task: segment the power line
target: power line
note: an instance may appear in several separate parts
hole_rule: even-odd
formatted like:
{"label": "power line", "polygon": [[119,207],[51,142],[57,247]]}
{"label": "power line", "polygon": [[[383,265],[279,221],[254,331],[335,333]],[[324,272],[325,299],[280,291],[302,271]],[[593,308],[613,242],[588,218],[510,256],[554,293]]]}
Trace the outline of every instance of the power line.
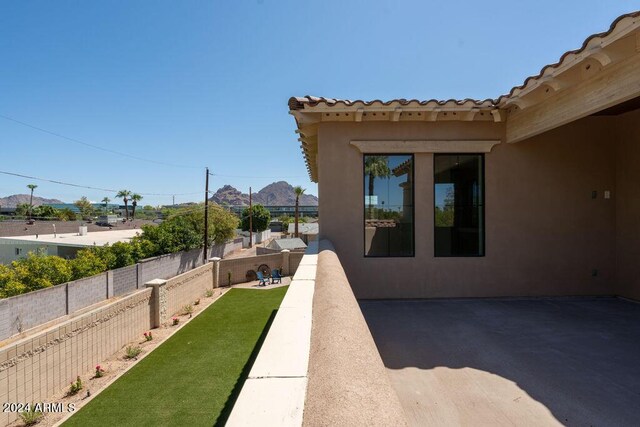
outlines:
{"label": "power line", "polygon": [[181,168],[201,169],[200,167],[176,164],[164,162],[143,158],[103,147],[85,142],[75,138],[70,137],[21,121],[5,115],[0,114],[0,117],[13,122],[50,135],[72,142],[99,150],[106,152],[133,159],[150,163],[166,166]]}
{"label": "power line", "polygon": [[214,176],[232,178],[242,178],[263,179],[275,179],[292,178],[296,178],[307,177],[306,175],[288,176],[253,176],[235,175],[215,174],[211,174]]}
{"label": "power line", "polygon": [[[120,190],[102,188],[83,185],[77,184],[37,177],[21,174],[5,171],[0,171],[0,174],[2,174],[24,178],[39,181],[74,187],[109,192],[118,193]],[[144,196],[163,196],[184,195],[188,195],[199,194],[202,192],[198,191],[197,192],[183,193],[137,193]]]}

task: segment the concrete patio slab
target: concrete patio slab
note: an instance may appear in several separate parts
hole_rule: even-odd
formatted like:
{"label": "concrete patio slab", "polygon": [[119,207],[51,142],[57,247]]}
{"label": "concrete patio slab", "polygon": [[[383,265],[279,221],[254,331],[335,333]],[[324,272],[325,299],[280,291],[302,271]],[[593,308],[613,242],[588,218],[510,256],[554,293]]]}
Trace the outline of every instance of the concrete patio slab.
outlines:
{"label": "concrete patio slab", "polygon": [[283,277],[281,283],[274,284],[270,284],[266,286],[259,286],[259,281],[257,280],[250,282],[241,283],[237,284],[231,286],[231,288],[252,289],[261,290],[267,290],[289,285],[291,282],[291,277]]}
{"label": "concrete patio slab", "polygon": [[408,419],[412,425],[558,425],[633,426],[640,420],[640,381],[640,304],[613,298],[551,298],[539,299],[376,301],[361,301],[361,307],[393,384],[399,396]]}

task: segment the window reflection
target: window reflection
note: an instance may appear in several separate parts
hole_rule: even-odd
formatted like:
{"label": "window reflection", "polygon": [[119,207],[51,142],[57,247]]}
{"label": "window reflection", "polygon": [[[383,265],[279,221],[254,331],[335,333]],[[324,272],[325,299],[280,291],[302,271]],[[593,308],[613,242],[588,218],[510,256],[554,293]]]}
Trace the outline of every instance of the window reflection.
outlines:
{"label": "window reflection", "polygon": [[439,154],[434,156],[435,234],[435,256],[484,256],[484,223],[483,190],[484,186],[483,177],[483,155],[449,155]]}
{"label": "window reflection", "polygon": [[413,155],[364,155],[364,178],[365,256],[395,257],[402,256],[414,256],[413,181]]}

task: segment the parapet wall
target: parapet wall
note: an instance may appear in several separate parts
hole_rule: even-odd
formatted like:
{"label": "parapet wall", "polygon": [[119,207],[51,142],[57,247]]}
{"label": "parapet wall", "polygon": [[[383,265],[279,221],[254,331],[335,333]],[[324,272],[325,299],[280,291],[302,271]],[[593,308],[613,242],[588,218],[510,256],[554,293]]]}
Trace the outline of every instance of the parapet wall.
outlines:
{"label": "parapet wall", "polygon": [[403,426],[408,424],[396,393],[389,380],[383,363],[339,259],[329,241],[322,240],[319,247],[318,264],[314,296],[307,390],[304,411],[303,426],[331,425]]}

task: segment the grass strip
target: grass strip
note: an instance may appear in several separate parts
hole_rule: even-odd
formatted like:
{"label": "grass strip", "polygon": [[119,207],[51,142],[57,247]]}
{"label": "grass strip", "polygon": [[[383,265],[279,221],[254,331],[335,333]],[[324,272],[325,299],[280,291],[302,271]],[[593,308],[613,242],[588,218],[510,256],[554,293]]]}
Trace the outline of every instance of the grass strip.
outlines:
{"label": "grass strip", "polygon": [[124,425],[149,426],[203,426],[222,425],[227,418],[248,373],[275,313],[289,287],[282,287],[268,290],[232,289],[136,365],[70,418],[63,426],[115,426]]}

